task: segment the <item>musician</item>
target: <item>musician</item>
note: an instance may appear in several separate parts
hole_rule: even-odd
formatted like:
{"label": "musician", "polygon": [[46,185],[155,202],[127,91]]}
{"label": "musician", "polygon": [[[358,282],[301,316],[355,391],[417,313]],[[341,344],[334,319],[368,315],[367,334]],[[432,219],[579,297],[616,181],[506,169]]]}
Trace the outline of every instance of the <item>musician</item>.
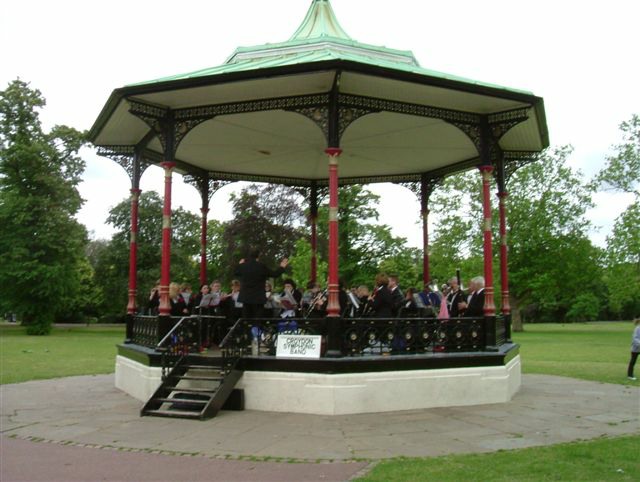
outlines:
{"label": "musician", "polygon": [[180,286],[180,293],[184,300],[186,304],[189,314],[193,313],[195,306],[194,301],[195,303],[195,297],[193,296],[191,284],[187,283],[182,283]]}
{"label": "musician", "polygon": [[280,311],[280,304],[274,299],[274,295],[271,283],[267,281],[265,284],[265,293],[266,301],[264,305],[264,316],[269,318],[273,317],[277,317]]}
{"label": "musician", "polygon": [[416,302],[416,298],[419,291],[415,288],[411,287],[407,289],[403,302],[402,306],[399,311],[399,316],[406,317],[415,317],[419,316],[420,312],[419,306]]}
{"label": "musician", "polygon": [[484,316],[484,293],[485,281],[483,276],[479,276],[471,279],[469,290],[471,293],[468,298],[468,301],[461,304],[464,306],[464,316],[477,318]]}
{"label": "musician", "polygon": [[425,283],[423,289],[424,290],[419,293],[419,297],[423,304],[427,313],[427,316],[437,316],[439,312],[440,308],[441,301],[440,297],[437,293],[432,290],[428,283]]}
{"label": "musician", "polygon": [[242,316],[242,303],[238,301],[241,286],[239,280],[232,280],[231,285],[231,292],[222,296],[220,304],[222,313],[226,316],[229,322],[234,322]]}
{"label": "musician", "polygon": [[193,304],[194,308],[194,312],[203,315],[209,315],[209,305],[211,302],[212,297],[210,293],[210,285],[206,284],[201,285],[199,293],[195,295]]}
{"label": "musician", "polygon": [[171,309],[171,316],[185,316],[189,314],[187,306],[180,292],[180,288],[179,283],[171,282],[169,286],[169,294]]}
{"label": "musician", "polygon": [[302,301],[302,307],[305,318],[319,318],[324,317],[326,313],[323,310],[323,306],[327,298],[327,291],[321,291],[319,283],[309,282],[307,285],[307,291],[303,294]]}
{"label": "musician", "polygon": [[226,294],[222,292],[221,288],[222,288],[221,282],[218,280],[214,280],[211,284],[210,294],[210,298],[209,311],[211,315],[223,315],[221,303]]}
{"label": "musician", "polygon": [[302,301],[302,294],[297,288],[295,282],[291,279],[284,279],[284,288],[280,295],[281,310],[280,315],[281,318],[297,317]]}
{"label": "musician", "polygon": [[288,264],[288,259],[284,258],[277,269],[273,270],[269,268],[259,260],[260,253],[259,249],[251,249],[249,260],[241,259],[235,271],[241,285],[238,301],[243,303],[243,318],[259,318],[263,316],[264,306],[266,302],[265,285],[267,279],[271,277],[275,278],[281,276]]}
{"label": "musician", "polygon": [[466,307],[466,297],[464,293],[459,287],[457,278],[455,276],[449,280],[450,291],[446,299],[448,311],[451,318],[463,316],[464,310]]}
{"label": "musician", "polygon": [[398,275],[388,275],[388,288],[391,293],[392,299],[392,316],[397,316],[399,311],[403,304],[405,298],[403,293],[398,284]]}
{"label": "musician", "polygon": [[355,318],[359,317],[361,312],[362,308],[359,297],[358,297],[356,288],[352,288],[344,291],[347,297],[346,309],[343,313],[343,318]]}
{"label": "musician", "polygon": [[[339,316],[346,318],[349,306],[349,298],[345,286],[344,280],[339,277],[338,284],[338,294],[339,312]],[[321,297],[316,301],[315,316],[318,317],[323,317],[327,315],[328,301],[329,296],[328,289],[323,292]]]}
{"label": "musician", "polygon": [[150,292],[148,304],[148,315],[157,315],[160,301],[159,289],[160,287],[160,280],[158,280]]}
{"label": "musician", "polygon": [[375,288],[373,293],[369,299],[369,304],[375,317],[380,318],[389,318],[393,316],[393,298],[391,292],[388,287],[389,279],[387,275],[383,273],[379,273],[375,279]]}

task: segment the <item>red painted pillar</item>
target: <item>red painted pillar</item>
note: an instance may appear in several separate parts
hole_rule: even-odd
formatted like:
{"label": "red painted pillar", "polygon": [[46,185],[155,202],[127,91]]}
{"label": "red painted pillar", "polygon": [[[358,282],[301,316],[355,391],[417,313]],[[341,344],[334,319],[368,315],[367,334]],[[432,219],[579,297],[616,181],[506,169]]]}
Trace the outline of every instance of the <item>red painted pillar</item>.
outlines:
{"label": "red painted pillar", "polygon": [[201,210],[202,215],[201,238],[201,247],[200,274],[200,285],[203,285],[207,283],[207,259],[206,255],[207,243],[207,216],[209,209],[204,206]]}
{"label": "red painted pillar", "polygon": [[508,195],[507,191],[498,192],[499,204],[500,238],[501,242],[500,253],[501,288],[502,288],[501,297],[502,315],[509,315],[511,311],[510,305],[509,294],[508,269],[508,251],[506,227],[506,199]]}
{"label": "red painted pillar", "polygon": [[161,269],[160,298],[159,312],[160,316],[170,316],[171,309],[169,297],[170,271],[171,237],[171,201],[172,179],[172,171],[175,166],[175,162],[164,162],[161,164],[165,171],[165,183],[162,230],[162,252]]}
{"label": "red painted pillar", "polygon": [[317,184],[313,181],[310,190],[310,214],[309,218],[311,226],[311,270],[310,281],[317,282],[317,229],[318,205]]}
{"label": "red painted pillar", "polygon": [[489,165],[484,165],[479,167],[482,175],[483,191],[483,213],[484,221],[483,226],[484,240],[484,269],[485,287],[484,292],[485,296],[484,315],[490,317],[495,316],[494,291],[493,280],[493,259],[492,236],[490,183],[492,178],[493,167]]}
{"label": "red painted pillar", "polygon": [[139,209],[139,199],[141,190],[136,188],[131,188],[131,218],[130,241],[130,255],[129,278],[128,303],[127,308],[127,314],[134,315],[137,310],[136,296],[137,294],[137,244]]}
{"label": "red painted pillar", "polygon": [[422,181],[422,185],[420,191],[420,213],[422,217],[422,280],[423,284],[428,284],[431,278],[431,275],[429,271],[429,203],[426,183]]}
{"label": "red painted pillar", "polygon": [[329,157],[329,248],[328,267],[329,271],[328,294],[327,317],[332,318],[340,317],[338,271],[338,158],[342,151],[340,148],[330,147],[324,151]]}
{"label": "red painted pillar", "polygon": [[311,271],[310,278],[311,276],[311,281],[315,283],[317,280],[317,215],[310,215],[311,227]]}

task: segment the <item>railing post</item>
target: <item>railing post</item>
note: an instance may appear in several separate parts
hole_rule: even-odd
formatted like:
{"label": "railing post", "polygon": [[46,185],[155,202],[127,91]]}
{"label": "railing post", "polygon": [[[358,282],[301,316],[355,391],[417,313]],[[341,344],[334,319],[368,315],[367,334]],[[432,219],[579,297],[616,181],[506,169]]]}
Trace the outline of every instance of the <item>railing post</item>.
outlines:
{"label": "railing post", "polygon": [[133,327],[135,320],[135,315],[131,314],[127,314],[125,320],[126,318],[126,330],[124,343],[127,344],[133,343]]}

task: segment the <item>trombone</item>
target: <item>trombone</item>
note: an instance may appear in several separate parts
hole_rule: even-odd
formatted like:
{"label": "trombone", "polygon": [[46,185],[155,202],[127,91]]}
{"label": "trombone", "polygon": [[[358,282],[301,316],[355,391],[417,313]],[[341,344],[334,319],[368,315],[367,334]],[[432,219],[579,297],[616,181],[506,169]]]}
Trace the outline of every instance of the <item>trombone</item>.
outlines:
{"label": "trombone", "polygon": [[304,318],[308,318],[315,308],[316,305],[325,298],[326,298],[328,290],[327,289],[323,290],[325,291],[319,292],[313,297],[304,313]]}

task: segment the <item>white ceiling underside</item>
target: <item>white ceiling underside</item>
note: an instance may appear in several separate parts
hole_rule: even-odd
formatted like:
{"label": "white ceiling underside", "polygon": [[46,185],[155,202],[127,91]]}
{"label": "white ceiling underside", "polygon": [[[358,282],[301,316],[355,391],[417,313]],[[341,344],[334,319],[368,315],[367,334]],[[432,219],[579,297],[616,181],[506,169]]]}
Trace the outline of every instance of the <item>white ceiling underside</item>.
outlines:
{"label": "white ceiling underside", "polygon": [[[208,171],[305,179],[322,179],[327,177],[328,171],[327,157],[324,151],[326,144],[322,131],[315,123],[300,114],[282,111],[269,111],[256,113],[221,116],[201,124],[192,130],[178,148],[176,158]],[[339,160],[339,173],[342,177],[378,176],[424,172],[477,156],[476,151],[470,140],[457,128],[439,120],[391,113],[376,113],[359,118],[345,131],[341,145],[343,152]],[[155,140],[150,147],[159,150],[161,145]]]}

